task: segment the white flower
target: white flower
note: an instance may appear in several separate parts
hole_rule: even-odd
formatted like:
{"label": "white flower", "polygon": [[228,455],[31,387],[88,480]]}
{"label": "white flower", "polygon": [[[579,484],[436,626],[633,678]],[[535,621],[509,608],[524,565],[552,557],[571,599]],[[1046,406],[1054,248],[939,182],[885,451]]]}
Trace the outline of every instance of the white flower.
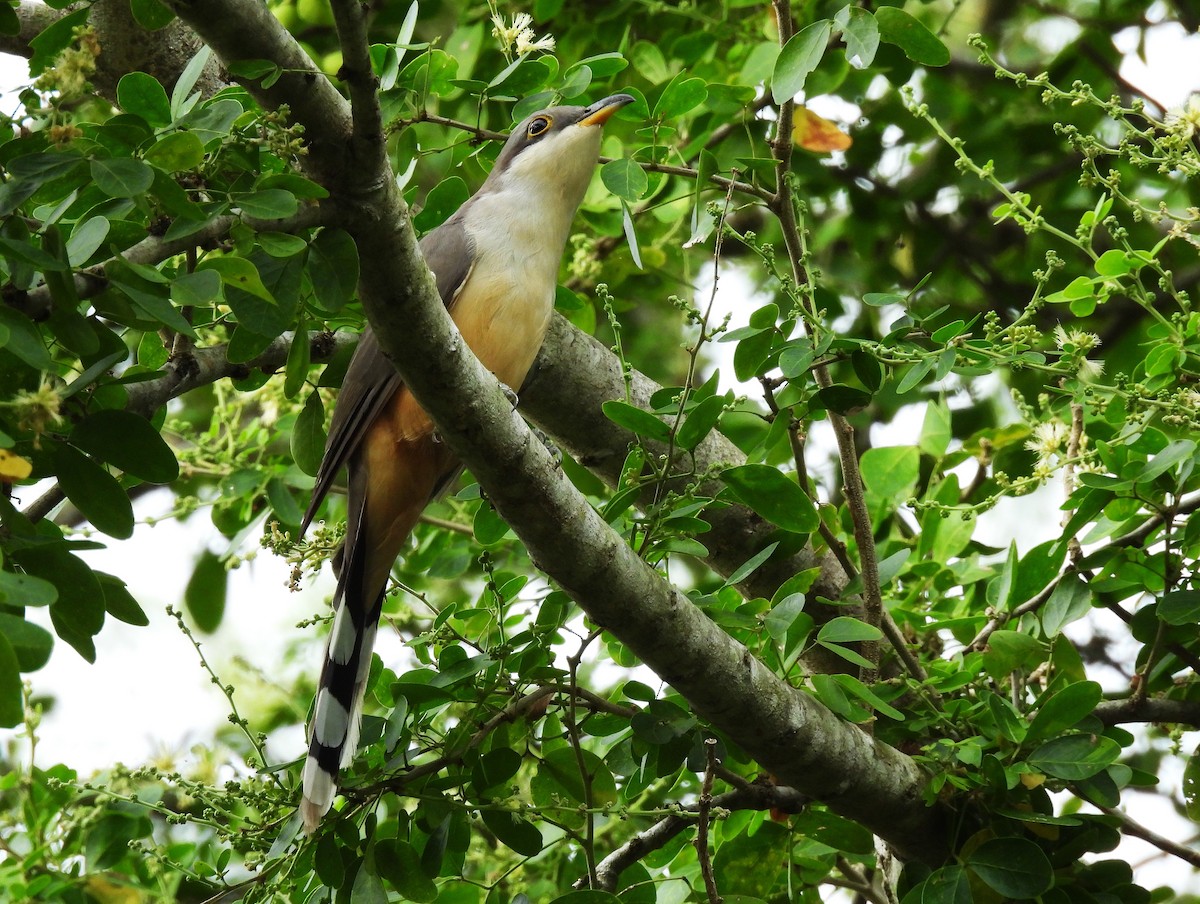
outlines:
{"label": "white flower", "polygon": [[1092,333],[1080,330],[1067,330],[1060,324],[1055,327],[1054,334],[1057,347],[1061,350],[1070,346],[1073,350],[1085,353],[1101,344],[1098,336]]}
{"label": "white flower", "polygon": [[1060,452],[1067,441],[1069,434],[1068,426],[1057,420],[1038,424],[1033,431],[1033,437],[1025,442],[1025,448],[1038,454],[1040,460],[1045,460]]}
{"label": "white flower", "polygon": [[1079,367],[1078,374],[1079,378],[1085,382],[1090,382],[1102,375],[1104,368],[1103,362],[1083,358],[1079,363]]}
{"label": "white flower", "polygon": [[533,51],[537,51],[549,53],[554,51],[556,44],[555,37],[548,35],[534,41],[534,33],[529,29],[525,29],[517,36],[516,45],[516,51],[520,56]]}
{"label": "white flower", "polygon": [[532,28],[533,19],[529,13],[522,12],[515,15],[511,25],[506,25],[503,17],[497,14],[491,17],[493,25],[492,33],[499,40],[502,49],[506,54],[515,49],[516,54],[520,56],[536,51],[551,52],[555,49],[555,40],[550,34],[537,39]]}

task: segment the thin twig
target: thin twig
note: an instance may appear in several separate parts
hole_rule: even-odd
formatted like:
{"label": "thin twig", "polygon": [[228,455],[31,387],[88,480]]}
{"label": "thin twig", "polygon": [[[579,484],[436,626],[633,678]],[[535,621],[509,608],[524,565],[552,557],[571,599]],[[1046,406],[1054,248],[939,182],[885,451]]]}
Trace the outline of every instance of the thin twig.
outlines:
{"label": "thin twig", "polygon": [[[1070,406],[1072,417],[1067,449],[1067,460],[1063,470],[1064,493],[1068,499],[1073,494],[1075,486],[1075,464],[1080,453],[1084,426],[1083,406],[1077,402],[1072,402]],[[1082,555],[1082,548],[1078,538],[1073,536],[1068,539],[1068,557],[1071,565],[1077,565]],[[1061,523],[1064,527],[1069,523],[1071,512],[1064,512]]]}
{"label": "thin twig", "polygon": [[578,725],[577,708],[578,670],[585,652],[592,642],[602,634],[602,629],[594,629],[582,640],[577,651],[568,658],[569,678],[569,695],[566,718],[564,722],[571,748],[575,757],[583,788],[585,812],[585,835],[582,846],[587,867],[589,888],[595,888],[597,883],[595,852],[595,820],[593,812],[592,775],[583,756],[583,748]]}
{"label": "thin twig", "polygon": [[213,684],[217,686],[226,699],[230,709],[230,721],[240,729],[247,738],[259,757],[257,765],[260,775],[264,773],[282,790],[287,790],[278,772],[265,768],[269,762],[264,745],[265,735],[259,735],[251,730],[248,722],[239,712],[234,697],[234,686],[222,682],[203,652],[201,644],[185,621],[183,613],[169,605],[166,610],[168,615],[175,619],[180,629],[193,647],[202,667],[208,674]]}
{"label": "thin twig", "polygon": [[[602,860],[597,866],[598,888],[616,893],[619,876],[628,866],[654,851],[659,850],[697,820],[698,805],[680,809],[679,813],[664,817],[649,828],[635,836]],[[790,813],[801,812],[809,800],[795,789],[766,782],[758,782],[747,787],[724,793],[713,798],[712,809],[735,811],[740,810],[764,810],[777,809]],[[582,887],[583,879],[575,883],[574,888]]]}
{"label": "thin twig", "polygon": [[1139,838],[1158,848],[1166,853],[1179,858],[1195,867],[1200,868],[1200,850],[1184,845],[1160,835],[1134,820],[1122,811],[1114,808],[1099,806],[1100,810],[1107,814],[1116,818],[1120,824],[1120,831],[1124,834]]}
{"label": "thin twig", "polygon": [[[857,546],[862,584],[865,622],[882,629],[883,615],[882,594],[879,586],[878,563],[870,517],[865,501],[864,486],[858,462],[853,428],[843,416],[831,410],[827,413],[836,437],[843,480],[843,490],[850,513]],[[769,204],[780,223],[796,286],[812,288],[807,269],[807,252],[797,217],[790,179],[792,154],[792,124],[794,116],[794,101],[790,99],[780,104],[776,133],[771,143],[776,162],[776,191]],[[778,23],[779,41],[782,47],[793,34],[790,5],[786,0],[772,0]],[[873,683],[878,676],[879,646],[878,641],[865,641],[860,646],[862,655],[873,664],[873,668],[863,670],[860,679],[868,684]],[[814,378],[821,389],[833,385],[827,366],[821,364],[813,368]],[[810,336],[818,325],[817,312],[813,306],[810,291],[806,312]]]}
{"label": "thin twig", "polygon": [[713,802],[712,790],[716,761],[716,750],[717,740],[713,738],[705,738],[706,766],[697,813],[697,831],[695,841],[696,850],[709,904],[721,904],[721,900],[713,873],[708,840],[711,810]]}

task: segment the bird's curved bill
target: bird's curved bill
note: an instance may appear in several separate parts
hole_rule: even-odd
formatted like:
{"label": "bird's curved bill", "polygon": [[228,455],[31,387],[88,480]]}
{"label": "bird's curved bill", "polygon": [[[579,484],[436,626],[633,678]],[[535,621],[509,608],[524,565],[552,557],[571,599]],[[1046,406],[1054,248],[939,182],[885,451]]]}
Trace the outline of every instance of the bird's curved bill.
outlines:
{"label": "bird's curved bill", "polygon": [[635,101],[635,98],[627,94],[616,94],[598,101],[587,107],[578,124],[584,126],[602,125],[620,108]]}

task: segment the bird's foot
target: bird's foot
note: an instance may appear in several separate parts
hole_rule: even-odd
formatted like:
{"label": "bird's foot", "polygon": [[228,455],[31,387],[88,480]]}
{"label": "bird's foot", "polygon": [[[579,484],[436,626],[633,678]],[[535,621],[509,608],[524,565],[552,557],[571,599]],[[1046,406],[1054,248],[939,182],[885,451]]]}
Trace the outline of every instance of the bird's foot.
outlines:
{"label": "bird's foot", "polygon": [[500,386],[505,396],[514,409],[519,405],[519,396],[513,389],[503,382],[501,380]]}
{"label": "bird's foot", "polygon": [[528,424],[529,428],[536,438],[540,441],[550,454],[556,468],[561,468],[563,458],[563,454],[561,450],[548,435],[534,425]]}

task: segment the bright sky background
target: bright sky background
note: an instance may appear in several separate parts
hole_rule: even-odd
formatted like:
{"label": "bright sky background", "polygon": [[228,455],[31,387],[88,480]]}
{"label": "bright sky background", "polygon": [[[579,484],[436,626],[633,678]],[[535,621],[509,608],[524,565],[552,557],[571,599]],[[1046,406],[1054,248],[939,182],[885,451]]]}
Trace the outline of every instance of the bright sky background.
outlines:
{"label": "bright sky background", "polygon": [[[48,667],[31,676],[36,692],[57,698],[41,727],[37,759],[43,765],[62,761],[84,774],[118,760],[134,765],[163,750],[176,750],[185,769],[190,746],[207,740],[227,716],[226,702],[201,669],[192,646],[163,611],[168,602],[179,608],[193,561],[214,531],[203,510],[186,525],[170,522],[138,527],[133,541],[107,541],[109,549],[86,554],[92,566],[121,576],[152,619],[150,628],[133,628],[110,620],[96,639],[97,662],[90,666],[63,642],[57,642]],[[227,615],[219,633],[204,640],[205,652],[227,682],[245,674],[234,662],[240,658],[268,677],[280,668],[285,648],[303,634],[295,624],[321,610],[331,589],[329,576],[299,595],[286,590],[287,564],[265,553],[231,574]],[[1180,107],[1200,85],[1200,35],[1186,35],[1180,26],[1162,25],[1148,30],[1145,61],[1128,54],[1121,68],[1122,75],[1166,107]],[[1006,500],[982,525],[987,541],[1003,547],[1014,535],[1023,550],[1053,535],[1061,492],[1051,488],[1036,499]],[[1195,836],[1196,829],[1156,797],[1130,795],[1128,803],[1138,819],[1179,840]],[[725,271],[717,298],[717,321],[730,311],[734,328],[745,324],[749,312],[762,303],[746,303],[752,293],[734,271]],[[1173,858],[1155,859],[1141,879],[1149,888],[1170,881],[1178,889],[1200,890],[1197,874]],[[29,81],[23,59],[0,56],[0,110],[16,110],[14,89]],[[913,442],[923,409],[913,406],[914,421],[879,429],[872,437],[877,445]],[[282,760],[299,756],[304,746],[300,728],[271,739],[271,755]],[[165,493],[146,496],[136,504],[139,519],[161,514],[170,499]],[[1135,864],[1159,851],[1131,839],[1123,849]],[[403,654],[398,639],[382,641],[384,660],[395,663]],[[1117,46],[1127,54],[1135,53],[1135,32],[1118,35]],[[1162,774],[1162,781],[1177,790],[1181,776]],[[19,493],[22,506],[37,497],[30,487]],[[0,744],[12,744],[16,732],[0,730]],[[732,382],[731,360],[716,362]],[[312,669],[317,669],[319,652],[314,640],[311,651]],[[1196,732],[1185,737],[1184,750],[1196,747]],[[754,387],[734,387],[756,398]],[[835,105],[822,114],[837,117]],[[732,356],[731,344],[717,348]],[[701,287],[698,298],[707,299],[707,288]],[[303,710],[309,701],[296,701]]]}

